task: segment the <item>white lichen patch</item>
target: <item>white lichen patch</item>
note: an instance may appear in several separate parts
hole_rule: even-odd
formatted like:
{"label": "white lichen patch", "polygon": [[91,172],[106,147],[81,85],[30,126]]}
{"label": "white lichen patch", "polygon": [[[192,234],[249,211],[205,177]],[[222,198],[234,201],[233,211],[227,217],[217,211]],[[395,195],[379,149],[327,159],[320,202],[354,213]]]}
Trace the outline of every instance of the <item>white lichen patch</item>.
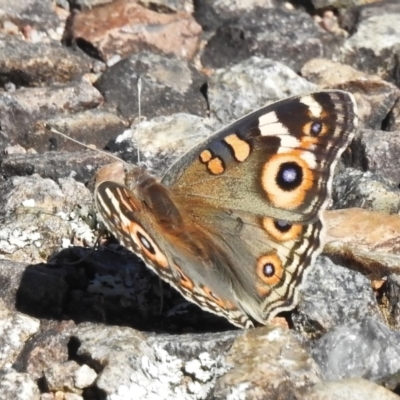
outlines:
{"label": "white lichen patch", "polygon": [[37,247],[41,244],[42,237],[36,226],[30,226],[23,230],[19,228],[14,228],[6,227],[0,230],[0,253],[7,254],[11,254],[18,250],[30,245],[33,245]]}

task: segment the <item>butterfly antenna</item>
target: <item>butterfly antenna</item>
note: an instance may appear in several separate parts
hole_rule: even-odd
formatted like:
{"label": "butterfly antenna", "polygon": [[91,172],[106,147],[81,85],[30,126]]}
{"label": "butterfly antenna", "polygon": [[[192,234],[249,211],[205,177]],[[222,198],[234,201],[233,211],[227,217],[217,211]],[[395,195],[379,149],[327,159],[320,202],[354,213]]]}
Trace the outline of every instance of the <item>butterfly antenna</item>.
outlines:
{"label": "butterfly antenna", "polygon": [[45,124],[45,128],[49,130],[54,133],[55,133],[79,145],[88,149],[94,151],[104,154],[109,157],[117,160],[124,163],[124,164],[128,164],[126,162],[117,156],[114,155],[106,151],[100,149],[94,148],[79,141],[70,137],[67,135],[55,129],[49,124]]}
{"label": "butterfly antenna", "polygon": [[139,133],[141,118],[141,98],[142,84],[142,80],[141,75],[139,75],[137,81],[138,101],[138,113],[139,121],[137,129],[136,138],[137,146],[138,161],[137,163],[139,167],[141,162],[140,157],[140,146]]}
{"label": "butterfly antenna", "polygon": [[86,255],[74,262],[64,262],[64,264],[69,265],[76,265],[82,262],[92,255],[96,247],[97,247],[101,237],[107,232],[106,229],[102,228],[98,234],[95,243],[90,247],[90,251]]}

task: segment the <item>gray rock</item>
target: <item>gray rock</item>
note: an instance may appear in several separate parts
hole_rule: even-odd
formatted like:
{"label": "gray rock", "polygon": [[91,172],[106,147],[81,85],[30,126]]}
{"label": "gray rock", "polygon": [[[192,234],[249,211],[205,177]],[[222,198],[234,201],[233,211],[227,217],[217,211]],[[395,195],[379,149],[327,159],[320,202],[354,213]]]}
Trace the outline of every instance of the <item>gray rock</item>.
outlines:
{"label": "gray rock", "polygon": [[31,379],[27,373],[21,373],[11,370],[4,370],[0,372],[0,391],[1,395],[4,400],[40,400],[41,398],[39,389],[35,382]]}
{"label": "gray rock", "polygon": [[[341,26],[352,34],[356,31],[359,24],[365,20],[373,16],[391,14],[400,12],[400,5],[398,0],[383,0],[370,2],[369,0],[350,0],[347,4],[346,0],[341,0],[342,5],[346,1],[347,5],[354,2],[355,7],[350,7],[344,10],[340,10],[340,18]],[[323,2],[332,0],[312,0]]]}
{"label": "gray rock", "polygon": [[165,56],[144,52],[140,52],[130,57],[126,58],[110,67],[96,82],[96,86],[103,95],[109,106],[115,107],[122,116],[133,119],[138,116],[138,91],[137,82],[140,75],[141,79],[141,115],[150,119],[156,116],[167,115],[177,112],[184,112],[202,116],[206,116],[206,101],[199,91],[207,80],[187,62],[171,56]]}
{"label": "gray rock", "polygon": [[40,322],[35,318],[30,317],[19,312],[10,311],[6,308],[4,303],[0,299],[0,369],[13,364],[17,356],[31,336],[39,330]]}
{"label": "gray rock", "polygon": [[104,100],[99,92],[90,84],[82,80],[69,83],[64,86],[58,86],[38,88],[23,89],[10,93],[0,93],[0,119],[2,123],[1,129],[7,134],[8,140],[12,139],[21,145],[27,148],[33,148],[38,152],[48,151],[53,149],[50,138],[55,136],[42,128],[43,124],[58,115],[69,113],[73,114],[79,112],[98,106]]}
{"label": "gray rock", "polygon": [[86,209],[89,215],[92,204],[92,196],[88,189],[82,184],[71,178],[60,180],[60,186],[50,179],[44,179],[37,175],[27,177],[16,177],[12,179],[12,184],[8,191],[3,198],[2,211],[5,217],[0,232],[0,250],[15,261],[32,262],[41,262],[55,250],[69,245],[72,238],[79,238],[89,244],[95,241],[93,233],[82,219]]}
{"label": "gray rock", "polygon": [[[206,398],[217,378],[230,368],[220,357],[213,359],[207,351],[208,347],[218,346],[222,339],[224,351],[228,348],[236,334],[222,334],[211,337],[181,336],[161,337],[161,342],[156,338],[148,342],[143,334],[128,328],[118,327],[104,327],[85,324],[77,329],[76,337],[82,343],[77,354],[96,360],[103,368],[96,382],[96,386],[109,396],[119,400],[130,398],[132,394],[138,398],[145,400],[154,398],[165,399],[181,398],[186,399],[199,399]],[[180,354],[175,356],[172,346],[180,349]]]}
{"label": "gray rock", "polygon": [[400,338],[399,333],[391,330],[384,324],[370,317],[367,317],[357,322],[351,323],[335,327],[323,336],[313,344],[312,355],[322,369],[324,379],[331,380],[356,377],[361,377],[371,380],[375,380],[394,373],[400,371],[400,350],[398,345]]}
{"label": "gray rock", "polygon": [[33,27],[38,30],[47,32],[56,29],[60,24],[60,20],[51,3],[49,2],[38,0],[24,0],[20,1],[12,0],[2,0],[1,7],[2,21],[11,20],[21,29],[27,26],[27,25]]}
{"label": "gray rock", "polygon": [[297,310],[292,316],[293,323],[297,330],[305,331],[309,333],[311,331],[316,332],[325,331],[335,327],[335,326],[357,321],[368,315],[378,320],[383,320],[374,294],[371,288],[369,279],[359,273],[335,264],[327,257],[321,256],[317,258],[314,266],[308,275],[301,290],[301,295]]}
{"label": "gray rock", "polygon": [[89,59],[82,54],[79,56],[57,42],[43,43],[31,43],[8,35],[0,34],[0,45],[2,50],[0,54],[0,87],[12,81],[17,87],[26,86],[37,86],[48,85],[54,83],[65,83],[77,78],[83,74],[90,71],[91,64]]}
{"label": "gray rock", "polygon": [[400,275],[394,273],[388,275],[385,292],[388,302],[387,304],[388,312],[391,318],[391,322],[398,330],[400,327]]}
{"label": "gray rock", "polygon": [[229,68],[221,69],[217,70],[210,79],[208,86],[208,97],[212,114],[218,121],[221,126],[233,121],[262,106],[280,99],[306,92],[317,90],[317,86],[298,76],[293,70],[278,62],[268,59],[254,56]]}
{"label": "gray rock", "polygon": [[390,214],[397,214],[400,210],[400,191],[397,183],[388,178],[385,178],[378,170],[374,173],[368,171],[364,172],[353,168],[343,168],[339,173],[335,174],[332,195],[334,209],[340,209],[354,207],[359,207],[373,211],[384,212]]}
{"label": "gray rock", "polygon": [[229,20],[219,27],[212,38],[208,42],[201,56],[201,60],[204,66],[214,68],[225,68],[230,65],[240,62],[254,55],[263,56],[283,63],[295,71],[299,71],[305,62],[313,58],[324,57],[332,58],[335,54],[338,55],[339,45],[343,41],[342,37],[328,33],[318,26],[311,16],[300,10],[288,10],[283,8],[271,9],[257,8],[248,12],[243,12],[239,18]]}
{"label": "gray rock", "polygon": [[15,307],[16,305],[16,298],[22,276],[28,264],[14,262],[3,258],[0,262],[0,297],[5,307],[11,311],[17,311]]}
{"label": "gray rock", "polygon": [[341,50],[341,61],[367,72],[376,74],[388,80],[392,80],[397,67],[397,53],[400,48],[400,27],[398,23],[400,16],[400,9],[396,12],[378,15],[375,14],[364,20],[358,25],[355,33],[345,43]]}
{"label": "gray rock", "polygon": [[226,21],[235,18],[240,17],[245,12],[253,11],[253,10],[261,8],[265,9],[272,8],[287,8],[278,0],[253,0],[233,2],[229,0],[221,0],[217,1],[200,1],[196,3],[195,14],[196,21],[200,24],[206,33],[214,31]]}
{"label": "gray rock", "polygon": [[400,157],[400,132],[390,132],[366,130],[361,130],[358,134],[351,145],[353,153],[353,166],[369,171],[373,173],[378,173],[386,178],[392,180],[395,184],[400,184],[400,171],[396,166]]}
{"label": "gray rock", "polygon": [[[31,176],[36,173],[42,178],[49,178],[55,181],[59,179],[68,178],[72,177],[79,182],[88,182],[93,176],[95,171],[103,165],[110,163],[113,159],[106,155],[95,151],[85,151],[75,152],[77,153],[61,152],[48,152],[44,154],[13,154],[3,158],[0,169],[2,176],[9,181],[15,176]],[[0,188],[2,196],[0,196],[0,202],[4,202],[4,199],[8,196],[7,194],[12,188],[12,184],[3,184]],[[4,210],[3,206],[0,211]]]}
{"label": "gray rock", "polygon": [[386,125],[383,130],[392,131],[400,131],[400,99],[398,99],[394,105],[388,116]]}
{"label": "gray rock", "polygon": [[312,5],[317,9],[324,8],[332,7],[337,8],[350,8],[355,6],[364,4],[366,0],[311,0]]}

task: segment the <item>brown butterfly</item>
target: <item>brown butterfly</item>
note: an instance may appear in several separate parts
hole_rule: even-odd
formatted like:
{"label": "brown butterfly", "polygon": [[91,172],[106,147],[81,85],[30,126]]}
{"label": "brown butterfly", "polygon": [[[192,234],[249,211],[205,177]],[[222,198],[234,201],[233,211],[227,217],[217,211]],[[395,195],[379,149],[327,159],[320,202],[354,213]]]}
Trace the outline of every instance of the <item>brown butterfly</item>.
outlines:
{"label": "brown butterfly", "polygon": [[255,320],[264,325],[279,312],[292,309],[297,303],[298,289],[321,249],[323,226],[321,215],[329,200],[333,173],[336,162],[350,141],[357,126],[356,105],[353,96],[347,92],[332,90],[318,92],[283,100],[259,109],[227,126],[188,152],[169,169],[160,182],[139,167],[116,163],[103,167],[97,174],[95,196],[96,204],[107,228],[127,247],[143,259],[148,266],[189,300],[206,310],[225,317],[238,327],[252,327]]}

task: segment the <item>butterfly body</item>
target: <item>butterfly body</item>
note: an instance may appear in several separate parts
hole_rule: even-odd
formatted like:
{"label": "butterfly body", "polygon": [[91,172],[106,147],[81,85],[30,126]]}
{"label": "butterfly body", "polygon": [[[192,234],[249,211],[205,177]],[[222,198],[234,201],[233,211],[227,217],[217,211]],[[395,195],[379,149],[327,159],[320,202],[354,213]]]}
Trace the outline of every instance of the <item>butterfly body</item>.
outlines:
{"label": "butterfly body", "polygon": [[297,304],[298,288],[322,246],[322,230],[321,214],[329,200],[331,181],[336,161],[349,142],[356,127],[355,103],[351,95],[340,91],[325,91],[284,100],[262,108],[231,124],[191,150],[171,167],[160,182],[140,168],[116,163],[105,167],[98,173],[95,196],[97,207],[108,229],[127,247],[143,258],[147,265],[161,277],[181,292],[183,296],[207,310],[223,316],[239,327],[252,327],[254,320],[264,324],[279,312],[293,308]]}

